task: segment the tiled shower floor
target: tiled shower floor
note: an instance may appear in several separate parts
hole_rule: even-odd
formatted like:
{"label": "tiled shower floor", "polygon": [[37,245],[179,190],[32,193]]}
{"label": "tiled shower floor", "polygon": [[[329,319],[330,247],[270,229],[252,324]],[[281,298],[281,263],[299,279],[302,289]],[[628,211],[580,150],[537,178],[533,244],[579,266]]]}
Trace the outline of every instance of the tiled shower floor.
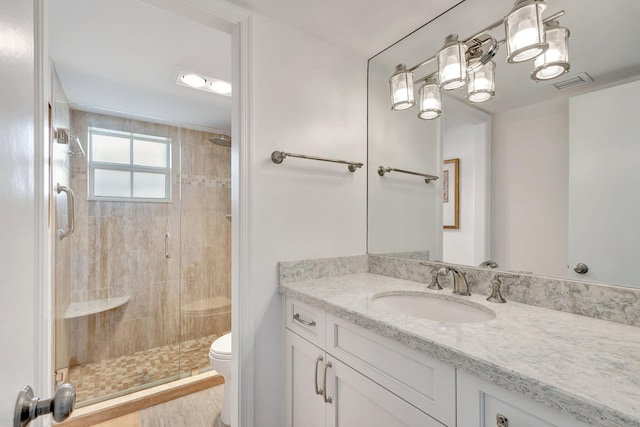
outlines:
{"label": "tiled shower floor", "polygon": [[216,334],[178,344],[163,346],[135,353],[131,355],[107,359],[97,362],[76,366],[69,369],[69,380],[76,388],[76,399],[79,406],[84,406],[144,388],[150,385],[155,385],[182,377],[189,376],[193,369],[198,369],[202,372],[209,369],[209,361],[208,357],[210,345],[217,338]]}

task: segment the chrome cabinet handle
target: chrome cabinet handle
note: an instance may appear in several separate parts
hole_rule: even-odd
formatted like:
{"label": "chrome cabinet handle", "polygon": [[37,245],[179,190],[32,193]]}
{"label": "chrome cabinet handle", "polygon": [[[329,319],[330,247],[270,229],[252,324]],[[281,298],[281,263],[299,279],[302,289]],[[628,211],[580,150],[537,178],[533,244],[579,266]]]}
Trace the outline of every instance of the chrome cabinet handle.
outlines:
{"label": "chrome cabinet handle", "polygon": [[327,396],[327,374],[328,368],[332,368],[332,364],[330,360],[325,364],[324,368],[323,389],[323,394],[324,402],[327,403],[331,404],[333,399],[329,396]]}
{"label": "chrome cabinet handle", "polygon": [[303,324],[307,326],[315,326],[316,324],[317,323],[313,320],[311,321],[307,321],[301,318],[299,313],[295,313],[293,317],[294,320]]}
{"label": "chrome cabinet handle", "polygon": [[507,418],[503,415],[499,413],[496,416],[497,427],[509,427],[509,422]]}
{"label": "chrome cabinet handle", "polygon": [[75,388],[71,383],[66,383],[58,386],[52,399],[40,399],[34,396],[33,389],[29,386],[25,386],[20,392],[15,406],[14,415],[13,427],[24,427],[39,416],[52,413],[54,421],[59,422],[64,421],[70,415],[74,408],[76,399],[76,393]]}
{"label": "chrome cabinet handle", "polygon": [[319,390],[318,385],[318,367],[319,363],[323,361],[323,356],[321,355],[316,359],[315,370],[314,380],[315,386],[315,391],[316,395],[323,395],[324,391],[320,388]]}
{"label": "chrome cabinet handle", "polygon": [[165,237],[165,256],[167,259],[171,258],[170,241],[171,237],[169,232],[166,232]]}
{"label": "chrome cabinet handle", "polygon": [[67,208],[68,224],[66,232],[63,228],[58,229],[58,233],[61,240],[73,234],[75,226],[74,215],[74,194],[72,190],[68,187],[62,185],[58,183],[56,186],[56,191],[58,195],[62,192],[65,192],[67,199]]}

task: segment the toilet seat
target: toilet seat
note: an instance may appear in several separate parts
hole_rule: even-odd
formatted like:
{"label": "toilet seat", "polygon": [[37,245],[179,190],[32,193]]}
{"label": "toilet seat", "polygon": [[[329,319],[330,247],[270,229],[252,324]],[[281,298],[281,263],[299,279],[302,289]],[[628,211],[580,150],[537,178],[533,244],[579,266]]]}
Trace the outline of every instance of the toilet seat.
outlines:
{"label": "toilet seat", "polygon": [[214,341],[211,345],[209,354],[210,358],[221,360],[231,360],[232,341],[231,332],[220,337]]}

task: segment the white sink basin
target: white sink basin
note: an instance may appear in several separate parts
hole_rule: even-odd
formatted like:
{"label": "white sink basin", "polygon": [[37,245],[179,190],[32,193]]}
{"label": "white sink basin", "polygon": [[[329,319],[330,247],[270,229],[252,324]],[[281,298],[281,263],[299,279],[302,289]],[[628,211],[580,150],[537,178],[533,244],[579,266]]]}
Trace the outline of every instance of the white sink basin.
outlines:
{"label": "white sink basin", "polygon": [[468,301],[461,300],[457,298],[441,295],[421,293],[385,294],[374,295],[372,299],[375,305],[403,315],[444,322],[469,323],[475,323],[482,322],[494,319],[496,315],[493,311],[479,304]]}

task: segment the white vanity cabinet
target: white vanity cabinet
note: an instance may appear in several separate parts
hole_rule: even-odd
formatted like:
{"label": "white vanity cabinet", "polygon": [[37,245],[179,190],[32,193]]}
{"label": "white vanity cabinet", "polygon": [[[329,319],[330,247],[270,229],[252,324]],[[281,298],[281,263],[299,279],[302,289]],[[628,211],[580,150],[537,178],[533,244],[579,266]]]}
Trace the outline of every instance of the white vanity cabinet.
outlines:
{"label": "white vanity cabinet", "polygon": [[[453,426],[455,418],[455,371],[450,367],[434,360],[436,366],[421,364],[399,352],[392,350],[385,339],[356,326],[301,303],[287,298],[285,342],[285,361],[286,427],[348,427],[365,426],[369,427],[412,426],[436,427]],[[433,407],[445,407],[449,410],[435,410],[441,414],[446,414],[447,422],[440,422],[408,401],[417,401],[421,399],[428,399]],[[444,390],[437,389],[438,382],[448,385]],[[441,373],[433,372],[441,367],[445,370]],[[392,347],[402,347],[395,343]],[[446,382],[442,377],[449,377]]]}
{"label": "white vanity cabinet", "polygon": [[392,340],[330,314],[286,297],[285,364],[286,427],[404,427],[590,427],[576,419],[534,401],[518,393],[513,393]]}
{"label": "white vanity cabinet", "polygon": [[458,389],[457,398],[458,413],[457,422],[458,427],[546,427],[590,427],[589,425],[581,422],[558,411],[531,400],[519,394],[508,391],[489,382],[480,379],[459,369],[457,377]]}
{"label": "white vanity cabinet", "polygon": [[361,426],[374,427],[407,426],[442,427],[443,425],[389,391],[291,331],[286,330],[286,423],[286,427],[356,427]]}

